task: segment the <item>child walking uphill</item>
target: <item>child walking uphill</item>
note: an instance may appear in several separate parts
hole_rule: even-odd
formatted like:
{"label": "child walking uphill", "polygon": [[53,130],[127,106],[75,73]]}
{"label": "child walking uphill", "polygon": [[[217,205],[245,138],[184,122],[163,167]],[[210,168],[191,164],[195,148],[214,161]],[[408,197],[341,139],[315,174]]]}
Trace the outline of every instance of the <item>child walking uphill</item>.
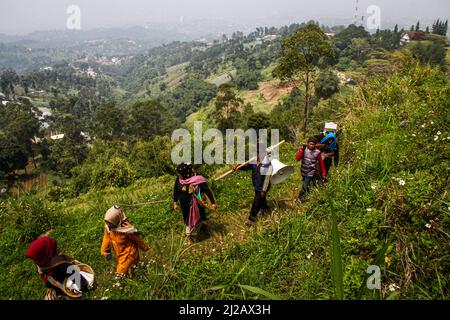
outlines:
{"label": "child walking uphill", "polygon": [[106,212],[104,219],[105,223],[105,228],[103,240],[101,248],[101,253],[108,261],[111,257],[110,248],[111,244],[117,260],[116,275],[115,279],[120,279],[127,275],[131,275],[133,267],[137,266],[140,258],[139,253],[139,249],[140,249],[146,252],[150,249],[143,241],[139,235],[137,229],[131,225],[119,205],[115,205]]}
{"label": "child walking uphill", "polygon": [[217,207],[215,198],[204,177],[196,174],[192,164],[186,163],[188,164],[183,163],[177,166],[177,172],[179,176],[175,180],[173,194],[173,211],[177,211],[179,201],[186,229],[186,236],[188,236],[190,241],[193,241],[195,236],[197,235],[201,227],[202,222],[206,219],[205,207],[215,211]]}
{"label": "child walking uphill", "polygon": [[305,194],[309,192],[309,188],[312,182],[314,185],[319,174],[325,179],[326,174],[323,160],[321,155],[321,151],[315,147],[318,142],[317,138],[310,138],[307,145],[303,146],[299,149],[296,158],[297,162],[298,161],[302,160],[301,169],[301,173],[303,181],[302,188],[296,200],[296,204],[301,204],[301,199]]}

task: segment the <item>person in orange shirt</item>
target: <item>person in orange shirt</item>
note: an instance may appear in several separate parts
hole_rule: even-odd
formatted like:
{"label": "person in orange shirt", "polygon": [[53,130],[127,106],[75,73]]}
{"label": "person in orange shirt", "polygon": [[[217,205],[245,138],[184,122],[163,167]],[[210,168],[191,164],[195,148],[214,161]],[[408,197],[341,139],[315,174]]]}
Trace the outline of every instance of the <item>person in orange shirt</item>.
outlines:
{"label": "person in orange shirt", "polygon": [[116,279],[120,279],[127,275],[131,275],[132,269],[139,261],[139,249],[140,249],[146,252],[150,249],[143,241],[139,235],[137,229],[131,225],[119,205],[115,205],[106,212],[104,219],[105,221],[105,228],[103,240],[101,248],[101,253],[107,260],[111,259],[110,245],[111,245],[116,256],[117,262],[116,275]]}

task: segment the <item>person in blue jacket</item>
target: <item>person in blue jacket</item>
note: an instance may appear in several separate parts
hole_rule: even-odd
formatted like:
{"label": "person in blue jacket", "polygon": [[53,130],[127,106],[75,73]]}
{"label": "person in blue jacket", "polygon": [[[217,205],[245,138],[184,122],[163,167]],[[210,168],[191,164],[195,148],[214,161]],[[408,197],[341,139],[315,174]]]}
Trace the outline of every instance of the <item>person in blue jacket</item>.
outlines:
{"label": "person in blue jacket", "polygon": [[337,138],[335,133],[329,133],[323,137],[320,142],[323,146],[322,150],[324,157],[325,155],[324,162],[324,163],[326,175],[328,175],[329,171],[334,159],[334,165],[337,166],[339,162],[339,146],[337,142]]}

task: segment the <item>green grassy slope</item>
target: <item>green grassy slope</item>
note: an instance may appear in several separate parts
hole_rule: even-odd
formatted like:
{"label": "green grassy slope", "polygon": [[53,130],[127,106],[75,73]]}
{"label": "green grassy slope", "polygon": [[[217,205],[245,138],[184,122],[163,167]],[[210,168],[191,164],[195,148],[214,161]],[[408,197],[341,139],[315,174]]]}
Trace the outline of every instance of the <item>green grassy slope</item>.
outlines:
{"label": "green grassy slope", "polygon": [[[255,228],[243,226],[251,205],[252,195],[250,172],[239,172],[212,184],[220,208],[208,220],[209,238],[193,245],[184,244],[181,213],[172,213],[169,208],[173,177],[141,180],[124,189],[110,189],[94,192],[60,203],[51,203],[41,194],[2,201],[0,212],[0,271],[0,298],[5,299],[42,299],[43,287],[32,263],[23,257],[30,240],[48,229],[62,251],[93,267],[97,276],[97,288],[85,297],[91,299],[253,299],[257,298],[312,299],[356,298],[371,299],[444,299],[448,297],[449,279],[449,212],[448,179],[450,87],[444,73],[429,68],[410,65],[388,79],[373,79],[350,97],[347,116],[342,122],[343,132],[341,139],[342,157],[340,166],[334,170],[326,187],[313,190],[307,203],[300,206],[294,205],[293,200],[300,186],[299,170],[287,181],[273,187],[269,195],[272,212],[260,218]],[[121,286],[115,286],[113,262],[104,261],[99,252],[103,229],[102,216],[115,201],[126,207],[126,213],[132,223],[143,232],[143,239],[153,248],[142,259],[144,265],[134,278],[124,280]],[[382,269],[381,290],[370,291],[365,289],[366,268],[374,263]],[[280,161],[298,166],[294,158],[297,147],[286,143],[281,148]],[[214,175],[227,170],[224,165],[213,169]],[[168,200],[158,204],[141,204],[153,200]]]}

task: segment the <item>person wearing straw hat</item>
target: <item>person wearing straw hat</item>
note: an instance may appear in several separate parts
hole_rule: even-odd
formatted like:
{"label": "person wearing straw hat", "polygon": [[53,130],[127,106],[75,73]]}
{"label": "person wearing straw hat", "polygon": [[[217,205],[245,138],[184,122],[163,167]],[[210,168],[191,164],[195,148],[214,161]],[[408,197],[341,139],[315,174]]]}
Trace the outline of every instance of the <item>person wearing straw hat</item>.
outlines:
{"label": "person wearing straw hat", "polygon": [[[30,259],[36,264],[38,272],[43,282],[47,288],[45,295],[45,300],[71,299],[81,297],[83,293],[87,291],[93,287],[94,277],[94,272],[92,268],[68,256],[61,254],[57,249],[57,245],[56,241],[50,237],[46,236],[37,239],[30,244],[25,256]],[[75,270],[80,270],[79,277],[74,274]]]}
{"label": "person wearing straw hat", "polygon": [[110,248],[112,248],[116,257],[117,264],[115,278],[120,279],[127,275],[131,275],[134,267],[136,267],[140,259],[139,253],[139,249],[147,252],[149,248],[140,237],[136,228],[131,225],[120,206],[116,204],[107,210],[104,217],[105,225],[104,235],[101,247],[101,253],[108,261],[111,257],[111,252]]}

